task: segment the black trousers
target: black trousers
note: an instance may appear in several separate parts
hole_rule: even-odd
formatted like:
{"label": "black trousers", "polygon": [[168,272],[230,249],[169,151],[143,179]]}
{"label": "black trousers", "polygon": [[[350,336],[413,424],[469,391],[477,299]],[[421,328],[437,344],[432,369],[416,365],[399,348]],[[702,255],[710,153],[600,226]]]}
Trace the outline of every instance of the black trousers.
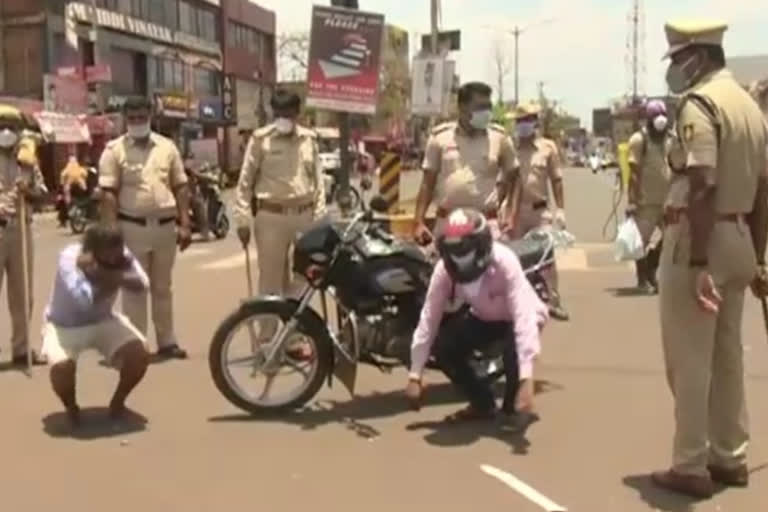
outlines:
{"label": "black trousers", "polygon": [[466,311],[460,311],[445,320],[441,326],[436,342],[434,353],[438,365],[455,387],[467,397],[472,407],[481,411],[489,411],[495,409],[496,404],[490,382],[480,378],[469,364],[474,350],[485,352],[498,344],[502,344],[502,354],[506,384],[503,406],[503,410],[508,413],[514,413],[516,395],[519,387],[519,376],[518,357],[511,322],[488,322],[480,320]]}

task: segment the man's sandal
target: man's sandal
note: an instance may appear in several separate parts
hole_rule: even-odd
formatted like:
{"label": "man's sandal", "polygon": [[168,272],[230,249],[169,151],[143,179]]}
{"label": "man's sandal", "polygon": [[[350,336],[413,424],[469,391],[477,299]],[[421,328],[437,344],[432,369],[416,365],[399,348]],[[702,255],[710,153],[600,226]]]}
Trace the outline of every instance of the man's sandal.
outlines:
{"label": "man's sandal", "polygon": [[496,411],[492,409],[484,411],[476,409],[470,406],[445,417],[444,422],[450,424],[458,424],[470,422],[491,420],[496,417]]}

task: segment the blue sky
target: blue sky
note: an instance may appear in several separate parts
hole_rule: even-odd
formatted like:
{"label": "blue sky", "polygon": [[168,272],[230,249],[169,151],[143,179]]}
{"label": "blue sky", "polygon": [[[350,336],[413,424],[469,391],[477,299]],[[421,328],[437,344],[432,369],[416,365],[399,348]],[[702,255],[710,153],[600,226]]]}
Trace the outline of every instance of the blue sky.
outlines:
{"label": "blue sky", "polygon": [[[504,28],[532,26],[520,39],[520,93],[522,100],[537,95],[537,82],[543,81],[546,94],[562,102],[565,107],[581,117],[588,127],[593,106],[607,106],[609,99],[620,96],[632,88],[626,63],[631,0],[443,0],[442,29],[462,29],[462,51],[453,54],[462,81],[483,80],[495,85],[497,81],[493,66],[494,48],[499,44],[512,62],[513,40],[511,36],[502,36]],[[666,64],[660,60],[666,48],[663,29],[665,20],[685,17],[700,17],[724,19],[731,25],[725,37],[726,54],[731,55],[768,54],[768,11],[763,0],[644,0],[645,24],[645,58],[644,89],[649,94],[664,93],[663,78]],[[388,21],[412,32],[411,49],[418,48],[417,36],[429,30],[429,0],[359,0],[361,10],[383,13]],[[277,13],[278,32],[308,30],[312,3],[328,5],[330,1],[314,2],[310,0],[255,0],[259,4]],[[510,100],[513,95],[513,76],[510,72],[505,81],[505,97]]]}

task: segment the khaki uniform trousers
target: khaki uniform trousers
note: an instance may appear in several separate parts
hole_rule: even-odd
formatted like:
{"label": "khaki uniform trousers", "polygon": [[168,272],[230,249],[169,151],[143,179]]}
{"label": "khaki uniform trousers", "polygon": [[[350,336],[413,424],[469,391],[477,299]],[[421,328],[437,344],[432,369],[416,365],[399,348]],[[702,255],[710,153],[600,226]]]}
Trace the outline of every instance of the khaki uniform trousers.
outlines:
{"label": "khaki uniform trousers", "polygon": [[696,269],[689,268],[690,234],[687,219],[683,218],[680,223],[668,225],[665,230],[661,256],[660,311],[663,348],[668,382],[675,402],[674,411],[676,423],[673,452],[673,469],[678,473],[707,476],[707,463],[731,469],[745,461],[748,442],[748,419],[745,401],[741,328],[745,291],[754,274],[756,262],[748,228],[744,222],[717,222],[712,232],[709,255],[710,270],[723,300],[717,315],[700,310],[692,293]]}
{"label": "khaki uniform trousers", "polygon": [[[286,297],[297,297],[302,281],[294,279],[292,268],[292,256],[291,249],[297,235],[309,227],[313,221],[313,213],[311,209],[298,213],[275,213],[261,209],[253,219],[254,236],[258,258],[258,291],[260,295],[274,295]],[[278,325],[272,320],[265,320],[260,323],[260,334],[262,338],[268,338],[272,336]]]}
{"label": "khaki uniform trousers", "polygon": [[[528,201],[520,203],[519,211],[512,234],[512,239],[519,239],[523,237],[532,229],[551,226],[553,219],[552,213],[547,207],[539,208],[534,208],[532,203]],[[552,292],[551,303],[556,304],[559,300],[559,276],[557,270],[556,264],[553,264],[550,270],[545,271],[543,276]]]}
{"label": "khaki uniform trousers", "polygon": [[[172,283],[172,274],[177,248],[175,225],[173,221],[161,225],[149,219],[146,227],[129,221],[121,221],[126,245],[135,256],[149,277],[152,308],[152,315],[158,348],[163,348],[177,343],[174,332]],[[122,290],[123,312],[137,329],[146,337],[148,330],[147,305],[147,292],[135,292]]]}
{"label": "khaki uniform trousers", "polygon": [[29,340],[27,339],[26,324],[24,302],[26,296],[28,301],[30,313],[33,308],[33,251],[34,247],[31,228],[28,224],[26,228],[27,244],[27,267],[29,274],[29,289],[25,295],[22,255],[22,231],[19,222],[10,222],[6,227],[0,227],[0,291],[6,274],[8,284],[7,295],[9,312],[11,319],[11,343],[13,355],[18,356],[26,353]]}

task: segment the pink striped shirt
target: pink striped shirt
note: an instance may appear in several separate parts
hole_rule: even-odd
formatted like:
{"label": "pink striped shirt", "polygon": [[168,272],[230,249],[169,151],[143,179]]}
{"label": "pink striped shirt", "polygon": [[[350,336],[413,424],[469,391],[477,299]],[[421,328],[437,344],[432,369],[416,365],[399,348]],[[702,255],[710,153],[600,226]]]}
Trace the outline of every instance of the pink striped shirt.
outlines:
{"label": "pink striped shirt", "polygon": [[[467,294],[460,285],[455,287],[455,294],[470,306],[472,314],[482,321],[508,321],[513,324],[519,362],[521,380],[531,378],[533,370],[533,361],[540,352],[540,331],[549,318],[548,307],[542,302],[525,276],[517,255],[510,248],[495,242],[492,251],[492,263],[481,278],[479,292],[474,297]],[[432,276],[419,323],[415,331],[411,349],[411,377],[420,378],[430,353],[445,311],[451,300],[453,284],[441,259],[436,266]]]}

